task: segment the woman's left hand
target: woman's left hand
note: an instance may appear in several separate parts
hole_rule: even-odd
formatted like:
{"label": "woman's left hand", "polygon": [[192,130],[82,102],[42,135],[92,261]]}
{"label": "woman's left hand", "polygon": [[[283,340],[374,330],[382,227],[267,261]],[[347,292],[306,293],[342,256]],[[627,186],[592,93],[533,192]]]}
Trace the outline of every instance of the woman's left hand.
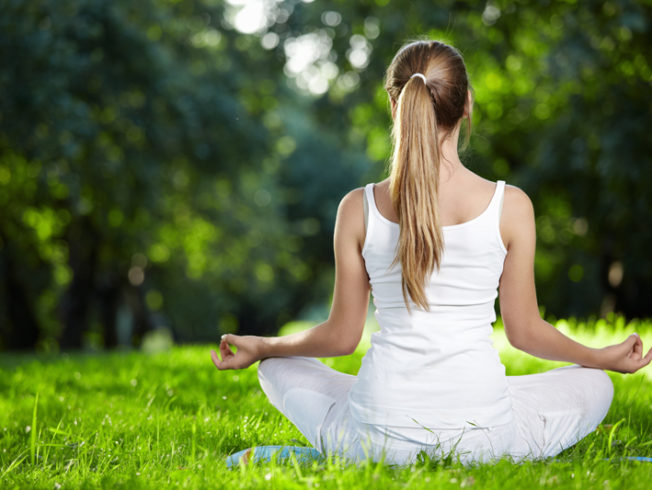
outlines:
{"label": "woman's left hand", "polygon": [[649,350],[646,355],[643,355],[643,344],[638,334],[631,334],[626,340],[621,343],[599,349],[599,355],[601,368],[624,373],[633,373],[649,364],[652,360],[652,349]]}
{"label": "woman's left hand", "polygon": [[[234,369],[243,369],[248,367],[255,362],[261,359],[261,338],[256,336],[240,336],[232,334],[227,334],[222,336],[219,349],[220,351],[221,359],[215,351],[211,349],[211,358],[214,364],[219,370]],[[234,346],[238,349],[235,353],[231,350],[230,346]]]}

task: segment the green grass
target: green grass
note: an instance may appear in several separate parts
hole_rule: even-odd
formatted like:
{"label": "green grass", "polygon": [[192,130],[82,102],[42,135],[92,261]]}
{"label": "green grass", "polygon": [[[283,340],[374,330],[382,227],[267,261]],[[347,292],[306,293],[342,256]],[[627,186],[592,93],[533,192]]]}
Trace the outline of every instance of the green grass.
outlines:
{"label": "green grass", "polygon": [[[306,445],[304,437],[270,405],[258,386],[255,366],[243,371],[217,372],[209,361],[209,346],[191,346],[153,354],[136,352],[48,356],[2,354],[0,358],[0,488],[27,487],[31,488],[108,487],[134,488],[159,486],[245,488],[431,488],[436,487],[515,488],[542,486],[569,488],[647,488],[652,477],[652,464],[622,460],[627,456],[652,456],[652,367],[634,375],[611,374],[616,393],[610,412],[599,430],[553,460],[515,464],[508,461],[468,467],[446,461],[428,461],[401,468],[370,462],[352,466],[333,459],[307,466],[268,463],[227,471],[224,462],[226,455],[254,445]],[[652,321],[626,325],[621,319],[587,324],[560,322],[559,326],[585,342],[597,346],[621,339],[636,329],[648,347],[652,342]],[[499,327],[494,337],[509,374],[523,374],[545,370],[561,364],[538,360],[509,348]],[[350,357],[325,360],[330,366],[355,374],[368,343],[367,335],[357,353]]]}

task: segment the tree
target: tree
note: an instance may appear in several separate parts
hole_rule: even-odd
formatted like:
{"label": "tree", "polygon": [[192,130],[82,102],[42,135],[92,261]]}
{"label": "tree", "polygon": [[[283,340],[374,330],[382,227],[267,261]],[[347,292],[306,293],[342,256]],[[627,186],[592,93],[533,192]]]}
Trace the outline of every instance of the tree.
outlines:
{"label": "tree", "polygon": [[419,35],[451,42],[463,52],[475,91],[474,132],[466,163],[489,179],[505,179],[524,188],[536,203],[539,246],[536,264],[540,301],[553,315],[585,315],[617,309],[629,316],[649,316],[651,260],[644,251],[650,237],[650,141],[645,132],[652,116],[646,90],[652,77],[648,48],[650,7],[633,1],[536,3],[517,1],[419,3],[383,0],[302,2],[294,0],[264,2],[264,16],[243,16],[238,5],[211,0],[171,1],[34,0],[22,2],[0,1],[0,60],[0,133],[0,346],[17,348],[48,347],[58,337],[63,347],[79,347],[90,339],[107,347],[124,340],[125,327],[136,344],[146,330],[166,323],[180,340],[210,340],[220,331],[271,332],[326,296],[332,282],[332,228],[338,200],[351,188],[382,176],[391,150],[387,97],[382,87],[384,70],[402,42]]}
{"label": "tree", "polygon": [[[548,312],[559,316],[604,313],[615,309],[631,317],[652,315],[651,288],[652,261],[643,250],[650,241],[652,142],[645,133],[652,119],[651,103],[647,94],[652,75],[649,56],[650,6],[630,0],[544,3],[495,1],[480,5],[468,2],[411,3],[396,1],[372,0],[359,2],[329,1],[296,6],[288,23],[270,27],[281,38],[280,46],[313,32],[326,37],[331,49],[315,65],[332,60],[339,74],[315,108],[330,128],[343,128],[342,140],[353,146],[365,145],[368,157],[378,163],[376,177],[381,177],[389,153],[387,100],[381,85],[385,68],[401,44],[417,35],[447,41],[460,49],[465,57],[475,92],[474,132],[471,151],[465,156],[468,165],[490,179],[505,179],[524,188],[535,202],[539,242],[536,264],[540,299]],[[341,96],[342,81],[353,72],[358,84]]]}

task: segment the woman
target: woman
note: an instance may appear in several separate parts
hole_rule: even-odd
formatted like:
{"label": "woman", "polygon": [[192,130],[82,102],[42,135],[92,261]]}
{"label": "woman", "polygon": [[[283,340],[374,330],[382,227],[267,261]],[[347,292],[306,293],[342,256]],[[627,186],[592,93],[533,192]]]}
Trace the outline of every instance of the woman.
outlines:
{"label": "woman", "polygon": [[[652,350],[643,356],[641,339],[633,334],[622,343],[595,350],[571,340],[539,316],[534,281],[535,226],[532,204],[524,192],[515,187],[487,181],[465,168],[458,156],[458,137],[464,119],[470,128],[472,100],[464,62],[458,51],[443,43],[419,41],[402,47],[388,68],[386,81],[394,122],[394,148],[390,178],[348,193],[338,208],[334,239],[336,275],[332,309],[327,321],[307,331],[277,338],[224,335],[220,345],[221,360],[214,351],[211,356],[218,369],[242,369],[259,360],[259,382],[272,403],[287,416],[319,451],[340,454],[354,460],[369,457],[399,464],[412,462],[421,450],[435,457],[452,454],[467,462],[510,456],[516,459],[553,456],[593,431],[607,413],[614,392],[605,370],[634,372],[651,362]],[[497,289],[506,333],[511,345],[535,356],[576,364],[540,374],[508,377],[490,340]],[[360,340],[372,289],[379,326],[357,376],[336,372],[313,358],[352,354]]]}

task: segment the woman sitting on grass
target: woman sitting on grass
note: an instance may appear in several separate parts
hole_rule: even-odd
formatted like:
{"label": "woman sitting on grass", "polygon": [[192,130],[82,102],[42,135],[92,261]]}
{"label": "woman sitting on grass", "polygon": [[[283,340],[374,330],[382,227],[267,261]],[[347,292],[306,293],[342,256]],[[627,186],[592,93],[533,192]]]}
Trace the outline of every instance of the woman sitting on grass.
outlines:
{"label": "woman sitting on grass", "polygon": [[[387,71],[386,85],[394,121],[394,149],[390,178],[349,192],[341,201],[337,216],[334,241],[336,273],[332,310],[327,321],[305,332],[274,338],[225,334],[220,345],[221,360],[213,350],[212,359],[218,369],[242,369],[261,359],[258,371],[261,385],[273,405],[291,420],[319,452],[336,453],[353,460],[372,458],[400,464],[411,463],[422,450],[435,457],[453,454],[466,463],[508,456],[517,459],[554,456],[592,432],[607,414],[613,395],[612,383],[603,370],[634,372],[651,362],[652,351],[643,356],[641,339],[634,333],[622,343],[595,350],[570,339],[540,317],[534,285],[535,225],[532,205],[526,193],[515,187],[487,181],[464,167],[458,156],[458,136],[464,119],[470,128],[472,101],[465,65],[458,50],[437,41],[409,43],[398,52]],[[505,331],[512,346],[536,356],[575,364],[539,374],[508,377],[490,339],[497,289]],[[357,377],[337,372],[313,358],[352,354],[361,339],[371,289],[380,331],[374,334]]]}

